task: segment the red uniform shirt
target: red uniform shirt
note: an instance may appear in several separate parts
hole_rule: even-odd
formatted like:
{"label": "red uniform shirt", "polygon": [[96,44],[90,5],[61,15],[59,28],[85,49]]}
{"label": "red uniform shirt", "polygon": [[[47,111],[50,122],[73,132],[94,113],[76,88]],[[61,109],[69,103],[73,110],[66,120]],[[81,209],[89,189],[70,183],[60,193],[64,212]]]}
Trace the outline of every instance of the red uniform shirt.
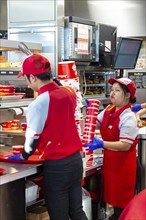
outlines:
{"label": "red uniform shirt", "polygon": [[75,115],[76,99],[75,94],[63,87],[59,86],[56,83],[52,82],[42,87],[41,87],[38,93],[39,96],[29,106],[26,112],[27,121],[27,125],[25,147],[25,151],[28,155],[32,151],[31,144],[34,139],[38,139],[37,143],[37,147],[40,153],[45,159],[49,159],[54,160],[64,158],[69,156],[75,153],[81,149],[82,145],[77,129],[75,122],[75,118],[74,113]]}

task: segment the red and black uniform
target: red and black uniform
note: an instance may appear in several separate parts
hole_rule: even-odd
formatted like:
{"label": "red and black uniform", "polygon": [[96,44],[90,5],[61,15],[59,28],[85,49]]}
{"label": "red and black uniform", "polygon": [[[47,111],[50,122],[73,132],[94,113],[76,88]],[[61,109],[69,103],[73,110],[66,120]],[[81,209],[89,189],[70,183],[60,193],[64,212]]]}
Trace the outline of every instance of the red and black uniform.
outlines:
{"label": "red and black uniform", "polygon": [[35,151],[37,147],[44,160],[43,182],[45,202],[52,220],[65,220],[69,218],[76,220],[88,220],[82,208],[82,189],[81,185],[83,170],[82,158],[79,151],[82,147],[82,145],[75,122],[75,117],[76,97],[72,89],[62,87],[51,81],[49,84],[43,86],[39,89],[38,96],[35,101],[30,104],[26,112],[27,123],[26,138],[23,154],[23,158],[28,157]]}

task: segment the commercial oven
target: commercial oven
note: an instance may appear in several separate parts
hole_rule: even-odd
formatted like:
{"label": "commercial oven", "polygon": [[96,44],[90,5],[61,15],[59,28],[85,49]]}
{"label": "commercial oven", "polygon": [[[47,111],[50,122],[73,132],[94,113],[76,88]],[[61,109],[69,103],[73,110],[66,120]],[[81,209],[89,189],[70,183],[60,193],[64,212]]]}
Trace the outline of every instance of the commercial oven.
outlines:
{"label": "commercial oven", "polygon": [[64,20],[65,24],[64,25],[65,28],[64,33],[64,50],[65,48],[64,55],[64,59],[67,60],[86,61],[91,61],[96,58],[95,49],[95,40],[93,36],[94,35],[93,32],[95,26],[95,22],[88,20],[76,17],[71,16],[67,16]]}

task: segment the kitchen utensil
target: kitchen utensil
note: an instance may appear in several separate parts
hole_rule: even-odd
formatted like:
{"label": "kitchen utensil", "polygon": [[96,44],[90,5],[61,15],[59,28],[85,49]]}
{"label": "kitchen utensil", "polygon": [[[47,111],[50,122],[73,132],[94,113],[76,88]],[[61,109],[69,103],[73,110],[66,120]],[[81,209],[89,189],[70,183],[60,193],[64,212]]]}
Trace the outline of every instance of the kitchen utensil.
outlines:
{"label": "kitchen utensil", "polygon": [[34,55],[33,54],[30,49],[29,49],[25,43],[21,42],[20,43],[18,46],[20,50],[28,56],[30,55]]}

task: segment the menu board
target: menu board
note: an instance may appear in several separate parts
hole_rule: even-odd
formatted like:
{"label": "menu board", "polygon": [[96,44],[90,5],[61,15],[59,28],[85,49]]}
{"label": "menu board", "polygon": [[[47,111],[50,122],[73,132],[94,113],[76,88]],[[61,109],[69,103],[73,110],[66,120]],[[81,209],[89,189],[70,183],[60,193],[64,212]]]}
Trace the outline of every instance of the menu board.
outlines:
{"label": "menu board", "polygon": [[142,88],[146,89],[146,72],[129,72],[128,75],[129,80],[130,78],[135,84],[137,89],[138,88]]}

